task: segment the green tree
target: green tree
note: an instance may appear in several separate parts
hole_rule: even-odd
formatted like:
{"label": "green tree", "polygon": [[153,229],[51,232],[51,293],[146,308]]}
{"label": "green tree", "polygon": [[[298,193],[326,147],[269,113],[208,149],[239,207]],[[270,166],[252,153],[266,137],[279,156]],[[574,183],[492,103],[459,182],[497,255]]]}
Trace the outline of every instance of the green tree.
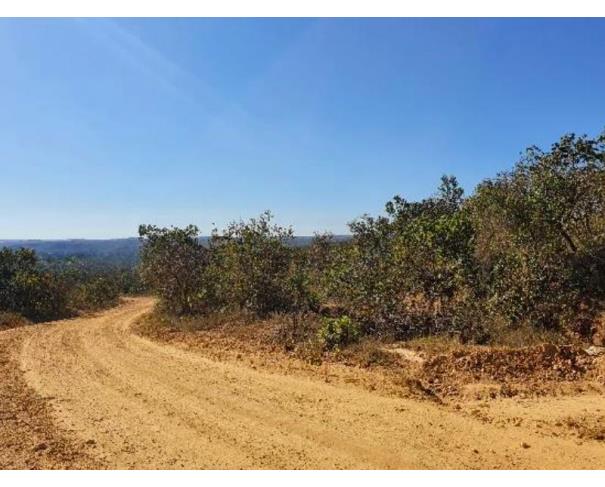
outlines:
{"label": "green tree", "polygon": [[313,305],[314,299],[309,289],[308,279],[300,253],[292,246],[293,232],[291,228],[282,227],[271,223],[272,215],[268,211],[248,221],[233,222],[222,232],[214,231],[210,242],[211,262],[210,272],[215,283],[215,300],[223,306],[245,310],[262,316],[274,311],[286,311],[306,309]]}
{"label": "green tree", "polygon": [[365,325],[366,332],[394,334],[399,337],[432,331],[453,325],[454,318],[452,310],[454,304],[470,294],[473,263],[473,228],[464,207],[463,192],[454,177],[444,176],[437,194],[419,202],[410,202],[398,195],[386,204],[386,216],[371,217],[367,215],[349,224],[354,240],[335,257],[328,271],[331,277],[330,292],[341,302],[345,303],[353,316]]}
{"label": "green tree", "polygon": [[203,311],[207,306],[206,300],[208,292],[205,277],[205,271],[209,261],[208,251],[199,241],[199,231],[197,227],[190,225],[183,229],[177,228],[161,228],[151,225],[140,225],[139,234],[141,240],[140,257],[140,272],[143,282],[160,296],[164,305],[168,310],[177,314],[189,314]]}
{"label": "green tree", "polygon": [[589,301],[589,308],[594,309],[605,294],[605,134],[593,139],[567,134],[546,153],[532,146],[515,168],[479,185],[470,205],[477,237],[476,252],[483,289],[488,298],[489,308],[497,314],[501,314],[513,324],[528,322],[534,326],[556,328],[575,319],[581,306]]}

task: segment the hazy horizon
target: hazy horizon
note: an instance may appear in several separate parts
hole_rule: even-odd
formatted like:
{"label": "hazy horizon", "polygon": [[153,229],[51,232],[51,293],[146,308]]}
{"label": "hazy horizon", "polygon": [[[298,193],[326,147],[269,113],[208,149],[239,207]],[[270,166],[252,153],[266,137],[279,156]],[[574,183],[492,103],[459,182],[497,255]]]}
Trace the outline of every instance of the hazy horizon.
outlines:
{"label": "hazy horizon", "polygon": [[[55,239],[51,238],[47,239],[33,238],[0,238],[0,242],[54,242],[77,241],[103,241],[126,240],[139,239],[139,236],[129,236],[125,237],[92,238],[69,237]],[[313,234],[306,235],[296,234],[295,233],[294,238],[312,238]],[[334,234],[335,237],[350,237],[351,233],[345,233],[343,234]],[[210,235],[200,235],[199,238],[203,239],[210,238]]]}

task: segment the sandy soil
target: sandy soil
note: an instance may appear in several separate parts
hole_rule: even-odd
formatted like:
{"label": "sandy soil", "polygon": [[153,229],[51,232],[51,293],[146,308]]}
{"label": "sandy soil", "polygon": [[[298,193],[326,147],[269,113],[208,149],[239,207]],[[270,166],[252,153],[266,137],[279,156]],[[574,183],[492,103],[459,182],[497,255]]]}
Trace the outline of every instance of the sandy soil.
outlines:
{"label": "sandy soil", "polygon": [[[30,332],[29,328],[22,328],[0,332],[0,469],[55,469],[74,468],[81,469],[100,468],[104,466],[97,458],[89,454],[91,447],[70,432],[59,430],[55,423],[50,402],[27,385],[20,367],[20,351],[24,341]],[[35,332],[32,326],[31,332]]]}
{"label": "sandy soil", "polygon": [[[0,430],[0,463],[3,467],[208,468],[605,468],[605,443],[596,436],[577,434],[569,421],[598,421],[605,408],[605,396],[597,394],[572,397],[498,401],[455,408],[424,400],[384,396],[350,384],[328,384],[313,378],[255,370],[241,363],[218,361],[200,353],[152,341],[131,332],[132,325],[153,306],[152,298],[129,299],[120,307],[90,318],[64,321],[0,333],[0,345],[8,357],[1,363],[20,372],[1,378],[2,393],[23,395],[36,405],[23,414],[29,415],[28,422],[39,421],[44,438],[35,438],[36,432],[3,420]],[[49,447],[36,450],[37,442],[57,442],[57,450],[71,454],[52,455]],[[20,443],[28,445],[26,456],[47,459],[33,464],[22,458]]]}

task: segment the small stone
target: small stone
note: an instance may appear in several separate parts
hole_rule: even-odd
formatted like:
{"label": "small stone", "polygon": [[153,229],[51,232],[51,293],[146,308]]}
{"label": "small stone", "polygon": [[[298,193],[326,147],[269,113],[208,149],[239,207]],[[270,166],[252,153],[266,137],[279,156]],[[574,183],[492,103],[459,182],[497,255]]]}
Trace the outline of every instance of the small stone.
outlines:
{"label": "small stone", "polygon": [[594,346],[592,346],[588,347],[585,351],[589,356],[598,356],[604,354],[605,354],[605,347],[601,347],[592,345]]}
{"label": "small stone", "polygon": [[525,450],[526,449],[530,448],[530,445],[528,443],[524,442],[523,441],[522,446]]}
{"label": "small stone", "polygon": [[42,442],[38,444],[31,450],[36,451],[40,451],[45,450],[49,447],[48,446],[46,443]]}

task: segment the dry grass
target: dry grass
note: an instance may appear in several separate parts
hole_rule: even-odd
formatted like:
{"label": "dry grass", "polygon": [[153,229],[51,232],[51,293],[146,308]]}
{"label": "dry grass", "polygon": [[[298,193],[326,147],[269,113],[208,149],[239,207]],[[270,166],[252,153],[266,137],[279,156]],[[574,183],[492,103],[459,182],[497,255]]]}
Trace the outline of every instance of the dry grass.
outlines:
{"label": "dry grass", "polygon": [[364,368],[379,367],[401,367],[401,363],[398,359],[397,355],[385,349],[384,343],[371,339],[367,338],[357,343],[352,345],[341,350],[335,351],[332,355],[335,359],[341,361],[347,365],[352,366],[356,366]]}
{"label": "dry grass", "polygon": [[551,344],[559,346],[572,343],[575,345],[579,345],[578,339],[574,337],[566,335],[558,331],[537,329],[529,324],[524,324],[514,328],[504,325],[495,324],[490,330],[490,339],[488,344],[492,346],[501,346],[513,348],[517,348],[547,344]]}
{"label": "dry grass", "polygon": [[421,337],[401,342],[400,346],[406,348],[431,355],[449,353],[464,347],[456,336],[436,335],[432,336]]}
{"label": "dry grass", "polygon": [[16,313],[10,312],[0,311],[0,331],[23,326],[29,325],[32,323],[22,316]]}
{"label": "dry grass", "polygon": [[514,349],[549,344],[559,346],[571,344],[581,347],[582,343],[577,337],[565,335],[557,331],[536,329],[526,324],[512,329],[506,326],[495,323],[490,329],[488,342],[484,345],[463,344],[456,335],[434,335],[415,338],[402,342],[402,346],[418,351],[434,354],[450,353],[460,349],[504,347]]}

